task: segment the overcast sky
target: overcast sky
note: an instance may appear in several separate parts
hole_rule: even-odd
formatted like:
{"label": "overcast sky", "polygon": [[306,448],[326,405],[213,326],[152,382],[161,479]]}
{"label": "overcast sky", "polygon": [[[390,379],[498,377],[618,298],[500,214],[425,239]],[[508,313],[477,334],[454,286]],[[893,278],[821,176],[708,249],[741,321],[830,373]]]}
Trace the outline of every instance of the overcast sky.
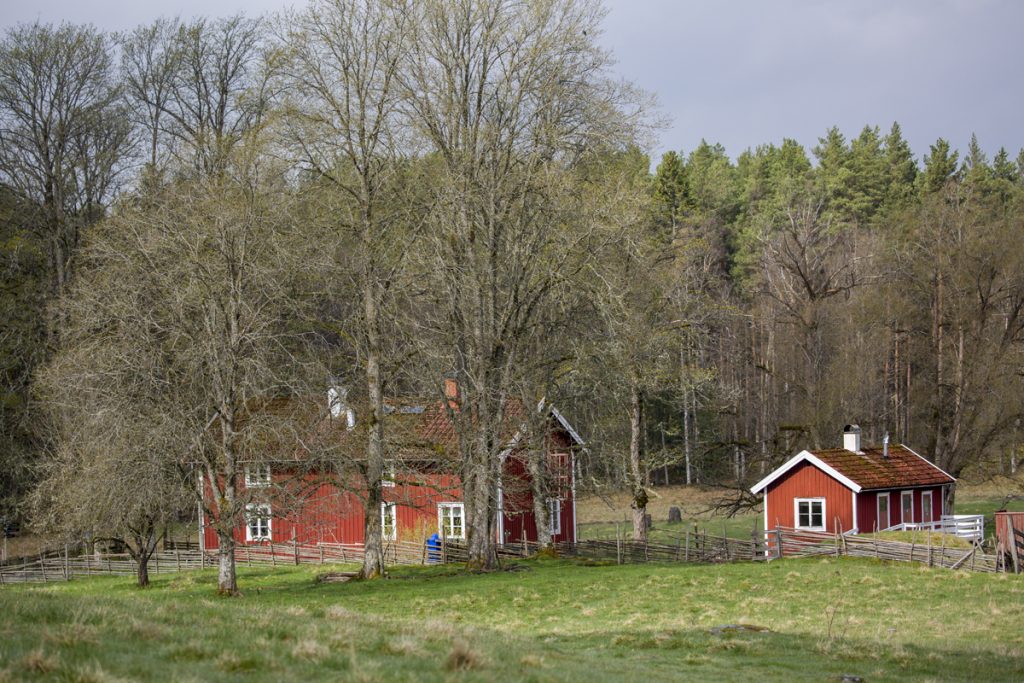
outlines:
{"label": "overcast sky", "polygon": [[[1024,25],[1024,1],[1013,0],[606,0],[609,13],[601,40],[614,51],[620,75],[655,93],[671,123],[654,154],[670,149],[691,150],[702,138],[723,144],[732,157],[755,145],[794,137],[810,149],[831,125],[838,125],[849,139],[867,123],[885,129],[898,120],[919,159],[940,135],[962,150],[974,131],[990,157],[1003,145],[1014,155],[1024,145],[1022,69],[1024,57],[1019,34]],[[283,8],[293,2],[273,0],[3,0],[2,21],[89,22],[101,28],[121,30],[163,15],[230,14],[241,10],[251,15]]]}

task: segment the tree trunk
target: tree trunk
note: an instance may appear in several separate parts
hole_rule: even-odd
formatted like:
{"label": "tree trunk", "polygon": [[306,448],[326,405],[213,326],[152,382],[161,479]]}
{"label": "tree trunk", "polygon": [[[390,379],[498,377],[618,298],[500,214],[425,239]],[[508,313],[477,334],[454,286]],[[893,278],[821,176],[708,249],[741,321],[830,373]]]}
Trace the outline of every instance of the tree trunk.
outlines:
{"label": "tree trunk", "polygon": [[548,503],[547,488],[545,484],[547,480],[546,454],[542,451],[531,450],[528,456],[528,465],[531,482],[531,488],[538,543],[542,546],[548,546],[552,543],[551,524]]}
{"label": "tree trunk", "polygon": [[234,553],[235,545],[235,540],[230,528],[226,531],[218,528],[218,593],[224,595],[238,595],[238,590],[236,568]]}
{"label": "tree trunk", "polygon": [[[363,290],[366,331],[366,377],[370,411],[368,429],[367,458],[365,470],[368,490],[364,522],[364,560],[359,577],[366,579],[376,578],[382,575],[384,566],[381,512],[383,500],[381,480],[384,466],[383,400],[382,380],[380,367],[379,296],[373,266],[367,265],[363,275]],[[372,258],[367,251],[366,258]],[[369,240],[369,227],[366,231]]]}
{"label": "tree trunk", "polygon": [[148,568],[148,563],[150,558],[150,554],[145,552],[141,552],[137,560],[137,583],[138,587],[143,588],[148,587],[150,583]]}
{"label": "tree trunk", "polygon": [[633,536],[635,540],[642,541],[647,540],[646,510],[648,499],[647,493],[643,483],[643,416],[644,398],[642,390],[635,383],[631,388],[630,412],[631,422],[630,455],[630,472],[632,483],[632,500],[631,504],[633,523]]}

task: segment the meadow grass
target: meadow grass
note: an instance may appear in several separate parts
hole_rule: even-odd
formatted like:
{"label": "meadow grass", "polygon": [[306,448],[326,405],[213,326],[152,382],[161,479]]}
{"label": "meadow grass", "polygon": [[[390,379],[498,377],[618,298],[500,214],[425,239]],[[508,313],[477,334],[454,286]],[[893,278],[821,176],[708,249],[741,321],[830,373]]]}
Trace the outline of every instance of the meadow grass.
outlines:
{"label": "meadow grass", "polygon": [[[521,681],[830,680],[849,673],[867,680],[1024,680],[1024,577],[975,574],[850,558],[775,561],[767,564],[594,566],[563,560],[540,559],[516,563],[518,570],[476,574],[453,567],[401,567],[383,581],[317,584],[320,567],[241,569],[242,598],[216,598],[212,570],[159,576],[151,589],[139,590],[127,579],[108,577],[0,588],[0,681],[327,681]],[[751,624],[770,630],[713,632],[715,626]]]}

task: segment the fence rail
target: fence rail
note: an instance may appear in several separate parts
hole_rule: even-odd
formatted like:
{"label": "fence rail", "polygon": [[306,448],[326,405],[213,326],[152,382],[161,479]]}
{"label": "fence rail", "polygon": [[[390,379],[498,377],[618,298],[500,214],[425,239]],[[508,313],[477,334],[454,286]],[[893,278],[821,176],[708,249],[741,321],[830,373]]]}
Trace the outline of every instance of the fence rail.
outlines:
{"label": "fence rail", "polygon": [[[619,539],[553,544],[552,549],[562,556],[622,564],[654,562],[709,563],[764,560],[783,557],[834,556],[874,557],[878,559],[921,563],[930,566],[985,572],[1005,571],[1005,559],[982,553],[978,544],[967,550],[928,543],[906,543],[852,535],[840,535],[789,528],[778,528],[765,533],[766,541],[760,538],[748,540],[709,535],[697,530],[657,543]],[[41,554],[39,559],[0,567],[0,585],[28,582],[65,581],[77,576],[104,575],[135,575],[138,564],[128,553],[72,553],[73,547]],[[304,564],[361,564],[366,552],[362,544],[319,543],[306,545],[295,543],[268,543],[257,545],[238,545],[235,550],[235,562],[241,566],[271,567]],[[389,565],[414,565],[436,563],[465,563],[468,559],[468,550],[463,542],[448,540],[433,549],[413,541],[388,541],[383,546],[384,561]],[[192,549],[172,549],[155,553],[149,561],[148,570],[151,575],[216,566],[217,551],[200,552]],[[507,560],[530,556],[543,548],[535,542],[521,542],[498,546],[498,559]]]}
{"label": "fence rail", "polygon": [[933,544],[929,535],[924,543],[889,541],[870,537],[851,535],[840,535],[782,527],[767,532],[772,557],[844,556],[865,557],[895,561],[914,562],[931,566],[985,572],[995,572],[1004,570],[999,556],[982,553],[977,543],[969,549],[947,547],[942,544]]}
{"label": "fence rail", "polygon": [[964,539],[981,542],[984,538],[984,515],[945,515],[939,520],[930,522],[904,523],[890,527],[884,531],[930,531],[951,534]]}

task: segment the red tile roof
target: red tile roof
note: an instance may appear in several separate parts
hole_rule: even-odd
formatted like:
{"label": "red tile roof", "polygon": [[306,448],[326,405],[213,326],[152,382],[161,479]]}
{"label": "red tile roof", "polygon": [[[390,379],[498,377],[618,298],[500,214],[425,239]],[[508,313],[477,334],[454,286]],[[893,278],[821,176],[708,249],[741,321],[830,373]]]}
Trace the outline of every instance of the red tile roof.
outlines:
{"label": "red tile roof", "polygon": [[945,484],[954,482],[955,479],[924,458],[902,445],[890,445],[887,457],[883,457],[883,448],[864,448],[860,454],[841,448],[809,451],[815,456],[864,489],[889,489],[894,488]]}

